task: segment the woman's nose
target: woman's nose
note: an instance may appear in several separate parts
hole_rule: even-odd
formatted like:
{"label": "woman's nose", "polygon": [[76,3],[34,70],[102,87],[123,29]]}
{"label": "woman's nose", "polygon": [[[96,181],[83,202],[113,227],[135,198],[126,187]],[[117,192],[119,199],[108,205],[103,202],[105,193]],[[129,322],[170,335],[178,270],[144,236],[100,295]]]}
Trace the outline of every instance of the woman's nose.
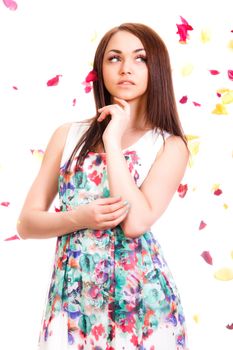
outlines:
{"label": "woman's nose", "polygon": [[130,62],[126,61],[124,62],[122,62],[121,69],[121,75],[128,75],[132,74],[132,68],[130,64]]}

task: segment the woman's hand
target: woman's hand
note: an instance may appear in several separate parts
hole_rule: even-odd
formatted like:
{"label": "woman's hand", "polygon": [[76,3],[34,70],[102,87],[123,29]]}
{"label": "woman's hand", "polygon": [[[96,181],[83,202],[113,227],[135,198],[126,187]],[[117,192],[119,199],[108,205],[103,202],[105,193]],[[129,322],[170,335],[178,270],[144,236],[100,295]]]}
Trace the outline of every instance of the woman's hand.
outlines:
{"label": "woman's hand", "polygon": [[113,228],[120,224],[124,220],[128,213],[129,209],[129,205],[127,201],[123,201],[120,197],[111,197],[107,198],[101,198],[93,201],[88,204],[77,207],[77,213],[78,217],[77,219],[82,221],[81,226],[84,228],[98,230],[105,230]]}
{"label": "woman's hand", "polygon": [[114,104],[105,106],[105,107],[99,109],[100,114],[97,120],[100,122],[104,120],[107,116],[111,115],[111,120],[105,130],[103,134],[103,140],[104,144],[110,140],[115,141],[121,145],[121,139],[129,124],[130,118],[130,106],[125,100],[114,97],[112,102],[117,102]]}

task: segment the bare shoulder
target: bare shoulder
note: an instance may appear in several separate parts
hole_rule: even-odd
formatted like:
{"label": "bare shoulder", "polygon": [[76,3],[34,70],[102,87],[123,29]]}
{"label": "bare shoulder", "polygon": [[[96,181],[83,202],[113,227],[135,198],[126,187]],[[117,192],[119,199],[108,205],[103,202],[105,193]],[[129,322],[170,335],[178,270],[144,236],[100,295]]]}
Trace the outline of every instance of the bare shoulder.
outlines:
{"label": "bare shoulder", "polygon": [[174,156],[174,160],[178,158],[179,159],[185,161],[183,162],[188,162],[189,156],[189,152],[188,148],[186,144],[181,137],[173,135],[171,135],[165,139],[165,143],[163,148],[162,146],[160,150],[158,153],[157,158],[163,157],[167,158],[173,158]]}

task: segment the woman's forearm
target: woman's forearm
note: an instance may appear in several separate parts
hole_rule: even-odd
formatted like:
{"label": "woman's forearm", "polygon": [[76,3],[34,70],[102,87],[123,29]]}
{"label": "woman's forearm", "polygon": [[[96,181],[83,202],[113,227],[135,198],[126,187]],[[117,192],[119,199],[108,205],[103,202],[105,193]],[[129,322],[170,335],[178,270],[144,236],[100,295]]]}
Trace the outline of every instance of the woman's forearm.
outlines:
{"label": "woman's forearm", "polygon": [[[17,225],[17,230],[21,238],[24,239],[30,238],[31,239],[42,239],[55,237],[63,235],[77,230],[82,228],[81,219],[81,215],[82,207],[78,208],[74,210],[76,211],[58,212],[54,213],[50,212],[35,210],[31,210],[26,213],[21,214],[18,220]],[[76,220],[79,215],[80,213],[80,220]]]}
{"label": "woman's forearm", "polygon": [[105,144],[105,148],[107,155],[107,164],[108,178],[111,196],[121,195],[123,199],[128,201],[130,206],[129,212],[126,218],[121,225],[123,229],[126,236],[137,237],[148,229],[145,225],[145,223],[151,221],[145,217],[150,215],[150,207],[144,195],[137,186],[134,181],[129,171],[127,163],[120,147],[112,142],[113,143]]}

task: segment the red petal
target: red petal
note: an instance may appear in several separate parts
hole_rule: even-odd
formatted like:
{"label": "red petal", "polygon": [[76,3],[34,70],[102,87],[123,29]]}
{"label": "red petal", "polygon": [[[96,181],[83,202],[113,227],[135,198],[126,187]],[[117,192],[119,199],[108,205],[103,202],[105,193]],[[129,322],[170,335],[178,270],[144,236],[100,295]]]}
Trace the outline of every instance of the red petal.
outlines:
{"label": "red petal", "polygon": [[204,260],[209,264],[212,265],[213,263],[212,258],[209,252],[210,251],[203,251],[201,255]]}
{"label": "red petal", "polygon": [[188,30],[193,30],[193,29],[184,18],[180,16],[182,24],[176,24],[178,29],[177,34],[179,34],[180,38],[179,42],[184,43],[186,43],[186,41],[188,38]]}
{"label": "red petal", "polygon": [[72,104],[74,107],[76,104],[76,98],[74,98]]}
{"label": "red petal", "polygon": [[188,97],[187,96],[183,96],[180,100],[179,102],[182,104],[186,103],[188,99]]}
{"label": "red petal", "polygon": [[12,0],[3,0],[3,2],[8,9],[9,7],[9,9],[14,11],[16,10],[18,6],[16,2]]}
{"label": "red petal", "polygon": [[194,106],[201,106],[201,104],[193,101]]}
{"label": "red petal", "polygon": [[217,75],[221,73],[217,70],[210,70],[208,71],[212,74],[210,75]]}
{"label": "red petal", "polygon": [[18,87],[14,86],[13,85],[13,89],[18,90]]}
{"label": "red petal", "polygon": [[233,70],[228,70],[228,78],[231,80],[233,80]]}
{"label": "red petal", "polygon": [[218,196],[222,194],[222,190],[221,189],[217,189],[214,191],[214,195]]}
{"label": "red petal", "polygon": [[233,322],[230,326],[230,324],[226,326],[227,329],[232,330],[233,330]]}
{"label": "red petal", "polygon": [[0,205],[7,207],[10,205],[10,202],[1,202]]}
{"label": "red petal", "polygon": [[51,79],[47,81],[47,86],[54,86],[58,85],[59,81],[59,78],[63,75],[57,75]]}
{"label": "red petal", "polygon": [[205,228],[207,224],[203,221],[201,221],[199,226],[199,230],[200,230]]}
{"label": "red petal", "polygon": [[217,92],[217,97],[221,97],[221,93]]}
{"label": "red petal", "polygon": [[16,240],[20,240],[19,236],[17,235],[13,235],[15,236],[12,236],[8,238],[7,238],[3,241],[9,241]]}
{"label": "red petal", "polygon": [[55,206],[55,212],[60,212],[61,210]]}
{"label": "red petal", "polygon": [[184,196],[185,196],[188,189],[188,185],[186,184],[184,185],[180,184],[177,191],[178,191],[179,196],[182,198],[184,198]]}
{"label": "red petal", "polygon": [[86,82],[88,83],[93,82],[97,80],[97,73],[93,70],[89,72],[85,79]]}

